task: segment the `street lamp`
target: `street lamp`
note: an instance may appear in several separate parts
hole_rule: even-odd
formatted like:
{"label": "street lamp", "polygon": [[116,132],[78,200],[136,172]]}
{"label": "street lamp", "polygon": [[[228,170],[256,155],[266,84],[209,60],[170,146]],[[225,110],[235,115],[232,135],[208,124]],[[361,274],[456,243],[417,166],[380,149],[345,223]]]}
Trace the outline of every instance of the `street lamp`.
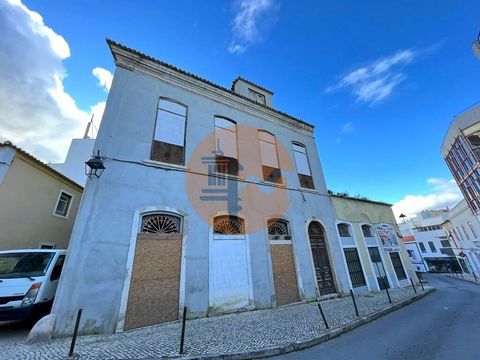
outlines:
{"label": "street lamp", "polygon": [[479,33],[476,40],[472,43],[472,50],[475,56],[479,59],[480,59],[480,31]]}
{"label": "street lamp", "polygon": [[86,162],[85,163],[85,173],[90,179],[93,177],[99,178],[102,174],[105,169],[105,167],[102,160],[100,156],[100,152],[99,149],[96,156],[92,156],[92,158]]}

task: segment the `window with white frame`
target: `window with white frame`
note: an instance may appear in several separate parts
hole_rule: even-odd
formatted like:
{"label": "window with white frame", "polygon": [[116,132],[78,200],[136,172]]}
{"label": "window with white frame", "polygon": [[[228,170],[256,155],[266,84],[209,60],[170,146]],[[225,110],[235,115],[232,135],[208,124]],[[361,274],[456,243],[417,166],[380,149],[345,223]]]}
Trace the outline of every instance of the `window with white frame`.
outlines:
{"label": "window with white frame", "polygon": [[216,165],[216,172],[219,173],[233,175],[238,175],[239,168],[238,161],[237,138],[237,126],[234,121],[221,117],[215,117],[215,143]]}
{"label": "window with white frame", "polygon": [[349,230],[349,225],[344,223],[341,223],[337,225],[338,231],[340,235],[340,237],[351,237],[350,228]]}
{"label": "window with white frame", "polygon": [[63,191],[62,190],[58,198],[56,206],[54,212],[55,215],[63,217],[67,217],[68,215],[71,204],[73,197],[72,195],[67,193]]}
{"label": "window with white frame", "polygon": [[281,183],[281,173],[278,156],[277,149],[276,139],[274,135],[266,131],[262,130],[258,130],[258,134],[260,149],[260,154],[262,165],[263,180],[275,183]]}
{"label": "window with white frame", "polygon": [[151,159],[157,161],[178,165],[184,165],[185,151],[185,133],[187,113],[187,107],[175,101],[167,99],[160,98],[158,105],[154,136],[151,152]]}
{"label": "window with white frame", "polygon": [[367,225],[362,225],[362,232],[364,237],[373,237],[372,228],[371,226]]}
{"label": "window with white frame", "polygon": [[304,145],[299,143],[293,143],[293,150],[296,167],[300,185],[300,187],[308,189],[315,189],[312,176],[307,154],[306,149]]}

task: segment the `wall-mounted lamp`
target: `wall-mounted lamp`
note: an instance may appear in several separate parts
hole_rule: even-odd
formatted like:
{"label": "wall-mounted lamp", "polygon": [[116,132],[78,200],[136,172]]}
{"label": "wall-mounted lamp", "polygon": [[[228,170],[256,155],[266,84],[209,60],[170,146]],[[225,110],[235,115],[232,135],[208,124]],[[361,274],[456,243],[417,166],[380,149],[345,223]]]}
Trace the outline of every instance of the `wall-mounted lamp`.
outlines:
{"label": "wall-mounted lamp", "polygon": [[86,162],[85,163],[85,173],[90,179],[93,177],[99,178],[102,174],[105,169],[105,167],[102,160],[100,156],[100,152],[99,149],[96,156],[92,156],[92,158]]}

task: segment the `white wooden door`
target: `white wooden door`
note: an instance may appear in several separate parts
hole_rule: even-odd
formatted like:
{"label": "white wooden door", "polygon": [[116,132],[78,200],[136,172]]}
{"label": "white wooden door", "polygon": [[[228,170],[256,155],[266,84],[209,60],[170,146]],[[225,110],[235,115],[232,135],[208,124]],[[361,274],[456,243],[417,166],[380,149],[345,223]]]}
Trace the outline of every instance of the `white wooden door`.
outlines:
{"label": "white wooden door", "polygon": [[245,235],[221,235],[215,234],[212,241],[211,262],[212,267],[210,279],[212,283],[211,286],[211,301],[214,308],[214,312],[221,312],[244,308],[248,306],[251,292],[251,286],[249,262],[247,240]]}

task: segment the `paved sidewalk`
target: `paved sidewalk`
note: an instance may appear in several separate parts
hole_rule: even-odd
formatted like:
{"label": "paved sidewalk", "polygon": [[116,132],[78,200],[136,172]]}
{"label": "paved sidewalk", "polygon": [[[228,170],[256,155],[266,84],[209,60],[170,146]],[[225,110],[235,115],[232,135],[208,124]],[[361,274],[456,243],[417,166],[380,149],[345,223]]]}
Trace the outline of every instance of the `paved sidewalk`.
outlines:
{"label": "paved sidewalk", "polygon": [[478,284],[479,286],[480,284],[480,278],[477,274],[476,276],[476,280],[475,277],[472,275],[471,275],[463,273],[462,274],[458,273],[449,273],[445,275],[447,276],[461,280],[463,280]]}
{"label": "paved sidewalk", "polygon": [[[192,357],[211,355],[238,353],[289,346],[290,344],[310,341],[328,333],[322,321],[316,302],[275,308],[207,318],[188,320],[186,325],[185,348],[185,355]],[[163,324],[111,335],[83,336],[78,338],[75,350],[80,359],[148,359],[164,357],[178,357],[181,322]],[[23,342],[5,345],[0,352],[0,359],[63,359],[67,357],[71,338],[52,340],[44,343],[28,345]],[[340,328],[357,320],[351,297],[345,297],[322,301],[321,304],[331,330]],[[355,296],[361,317],[390,307],[385,292]],[[411,286],[403,289],[390,289],[393,302],[397,303],[410,299],[415,295]],[[416,291],[421,292],[420,288]]]}

